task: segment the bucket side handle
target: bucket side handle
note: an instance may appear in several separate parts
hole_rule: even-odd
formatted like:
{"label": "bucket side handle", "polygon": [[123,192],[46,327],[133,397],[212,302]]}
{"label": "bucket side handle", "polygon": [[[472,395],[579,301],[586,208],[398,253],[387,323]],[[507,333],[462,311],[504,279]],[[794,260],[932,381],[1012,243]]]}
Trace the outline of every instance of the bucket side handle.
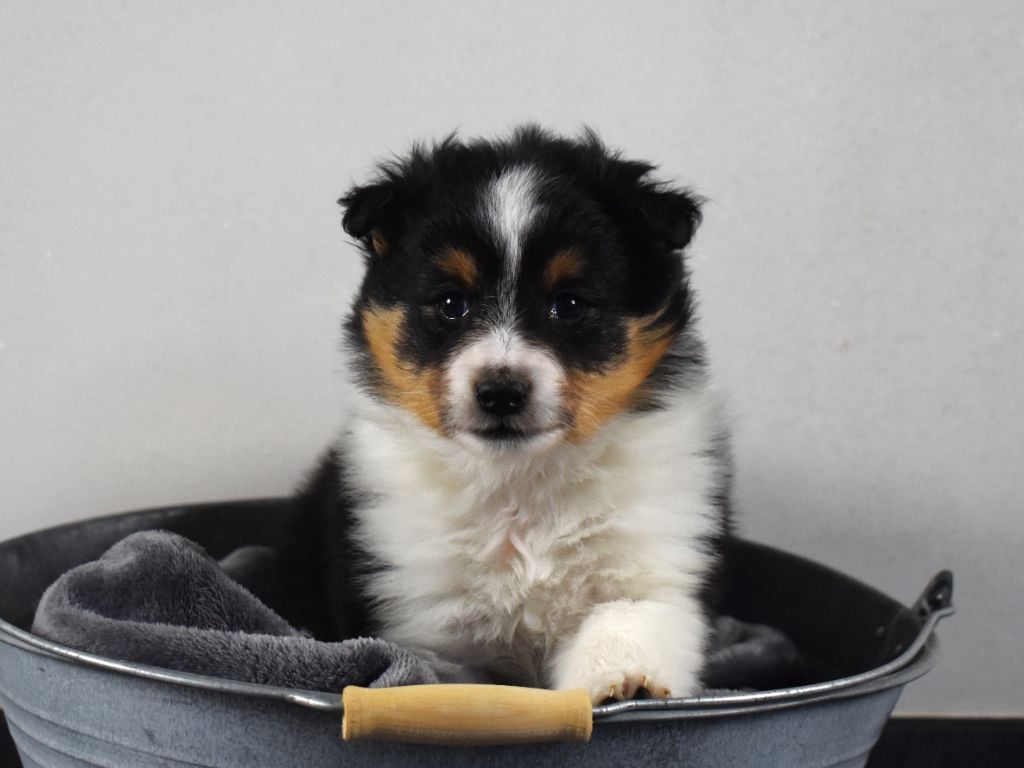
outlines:
{"label": "bucket side handle", "polygon": [[885,629],[883,645],[886,659],[904,655],[908,647],[919,641],[922,636],[928,636],[940,620],[954,613],[952,600],[954,583],[952,571],[942,570],[929,581],[917,599],[911,605],[910,612],[919,620],[919,627],[916,637],[897,641],[890,639],[893,635],[898,635],[899,619],[894,619]]}
{"label": "bucket side handle", "polygon": [[954,582],[952,571],[944,570],[936,574],[927,585],[918,599],[911,608],[923,621],[927,621],[932,613],[940,613],[944,616],[950,615],[953,611],[952,599]]}

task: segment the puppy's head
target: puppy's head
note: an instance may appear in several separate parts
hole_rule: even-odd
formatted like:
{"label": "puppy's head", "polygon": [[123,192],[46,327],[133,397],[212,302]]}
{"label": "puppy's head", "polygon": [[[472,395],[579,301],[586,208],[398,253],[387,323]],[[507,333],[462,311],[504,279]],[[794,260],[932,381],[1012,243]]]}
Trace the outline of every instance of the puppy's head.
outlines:
{"label": "puppy's head", "polygon": [[356,353],[358,382],[372,395],[405,410],[439,434],[476,448],[536,450],[560,441],[583,442],[624,411],[659,407],[666,393],[685,379],[686,368],[698,365],[698,350],[683,348],[692,307],[681,255],[701,218],[693,196],[650,179],[652,165],[620,158],[589,132],[577,140],[558,138],[532,127],[518,130],[508,140],[464,142],[452,138],[381,166],[376,178],[344,196],[344,228],[363,245],[367,272],[347,323],[348,343]]}

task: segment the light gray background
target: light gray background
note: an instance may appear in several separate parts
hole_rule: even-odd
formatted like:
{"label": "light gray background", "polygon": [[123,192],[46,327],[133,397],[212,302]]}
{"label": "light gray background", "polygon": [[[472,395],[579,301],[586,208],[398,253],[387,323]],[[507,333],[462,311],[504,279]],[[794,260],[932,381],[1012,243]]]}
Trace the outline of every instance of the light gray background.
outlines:
{"label": "light gray background", "polygon": [[340,411],[336,325],[359,276],[359,259],[341,231],[334,199],[379,156],[459,127],[467,134],[494,134],[525,118],[570,132],[584,123],[712,198],[691,253],[713,364],[735,422],[738,501],[745,533],[825,561],[909,601],[940,566],[956,570],[959,614],[942,628],[946,657],[902,699],[903,711],[1024,712],[1022,522],[1024,210],[1024,6],[1018,0],[825,3],[789,2],[273,2],[51,3],[5,1],[0,17],[0,537],[131,507],[287,492],[333,433]]}

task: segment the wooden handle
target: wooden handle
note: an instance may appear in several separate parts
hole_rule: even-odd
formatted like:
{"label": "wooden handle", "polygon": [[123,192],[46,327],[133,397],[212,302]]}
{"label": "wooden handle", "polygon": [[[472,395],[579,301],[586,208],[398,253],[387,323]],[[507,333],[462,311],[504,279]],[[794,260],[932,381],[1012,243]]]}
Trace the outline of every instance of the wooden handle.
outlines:
{"label": "wooden handle", "polygon": [[559,691],[497,685],[437,684],[371,689],[349,686],[343,692],[342,738],[347,741],[362,739],[381,739],[425,744],[484,745],[563,741],[589,741],[592,730],[592,708],[589,694],[583,689]]}

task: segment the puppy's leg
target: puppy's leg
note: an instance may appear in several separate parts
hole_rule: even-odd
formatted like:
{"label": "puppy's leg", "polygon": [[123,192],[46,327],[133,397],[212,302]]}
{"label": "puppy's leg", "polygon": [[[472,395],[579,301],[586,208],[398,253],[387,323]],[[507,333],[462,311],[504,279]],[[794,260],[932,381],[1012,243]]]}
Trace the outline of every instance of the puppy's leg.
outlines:
{"label": "puppy's leg", "polygon": [[672,604],[647,600],[619,600],[597,605],[585,617],[575,635],[564,640],[556,652],[551,668],[553,686],[558,689],[585,688],[595,704],[609,698],[630,699],[643,687],[654,697],[685,697],[697,691],[708,629],[706,619],[697,600],[681,601]]}

